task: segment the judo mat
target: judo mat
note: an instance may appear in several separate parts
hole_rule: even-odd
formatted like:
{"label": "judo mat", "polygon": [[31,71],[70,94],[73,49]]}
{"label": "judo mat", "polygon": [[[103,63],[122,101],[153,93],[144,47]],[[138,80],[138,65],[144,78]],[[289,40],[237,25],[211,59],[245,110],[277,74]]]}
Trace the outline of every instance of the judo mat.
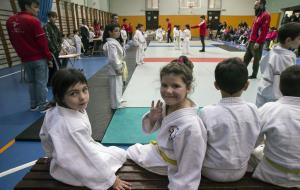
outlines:
{"label": "judo mat", "polygon": [[[127,101],[126,104],[127,107],[150,107],[152,100],[162,100],[160,93],[160,84],[159,73],[161,68],[169,62],[146,62],[145,64],[141,65],[136,68],[128,85],[123,95],[123,99]],[[221,98],[220,91],[216,90],[214,86],[214,70],[218,62],[194,62],[194,76],[193,89],[189,96],[198,106],[202,107],[211,104],[217,103]],[[255,103],[257,87],[259,80],[250,80],[250,84],[247,90],[241,95],[245,100],[250,102]]]}
{"label": "judo mat", "polygon": [[[80,59],[85,61],[79,66],[84,69],[87,73],[85,73],[88,79],[90,98],[89,104],[87,110],[92,128],[92,137],[97,141],[101,141],[111,119],[113,114],[110,107],[109,94],[107,73],[105,67],[96,69],[95,67],[91,67],[91,60],[93,60],[99,65],[98,61],[105,59],[100,57],[91,57],[87,58]],[[31,124],[31,125],[15,138],[16,140],[23,141],[40,141],[39,132],[43,122],[44,116],[41,117],[41,118]],[[135,58],[136,48],[131,48],[127,50],[127,54],[126,59],[128,71],[128,78],[130,79],[133,72],[135,68]],[[101,61],[101,64],[106,63],[106,62]]]}
{"label": "judo mat", "polygon": [[[108,101],[100,101],[109,99],[108,90],[108,84],[106,75],[105,71],[101,70],[97,72],[94,76],[88,79],[89,87],[90,98],[90,102],[88,106],[87,111],[91,123],[92,129],[93,138],[98,141],[102,139],[102,137],[112,115],[112,113],[106,110],[104,111],[99,110],[100,107],[104,108],[108,107],[108,110],[110,106]],[[38,141],[40,140],[39,136],[39,132],[42,125],[44,119],[44,115],[39,119],[29,126],[29,127],[16,137],[16,140],[23,141],[28,141],[26,140],[34,141]]]}
{"label": "judo mat", "polygon": [[214,44],[214,46],[221,48],[227,51],[234,52],[244,52],[246,51],[235,47],[224,44]]}
{"label": "judo mat", "polygon": [[143,133],[142,128],[142,118],[145,113],[149,111],[150,107],[144,107],[136,108],[132,107],[130,108],[126,108],[118,109],[115,113],[109,125],[103,138],[101,143],[107,145],[129,145],[137,143],[146,144],[150,142],[151,140],[155,140],[157,134],[153,133],[149,135]]}

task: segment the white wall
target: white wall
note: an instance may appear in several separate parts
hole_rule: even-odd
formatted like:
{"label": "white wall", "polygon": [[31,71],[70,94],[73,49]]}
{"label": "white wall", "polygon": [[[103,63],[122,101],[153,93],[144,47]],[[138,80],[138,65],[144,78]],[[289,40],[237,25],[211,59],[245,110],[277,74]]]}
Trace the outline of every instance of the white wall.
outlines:
{"label": "white wall", "polygon": [[207,12],[207,0],[201,0],[200,5],[201,3],[200,8],[191,8],[193,9],[185,8],[180,8],[180,0],[160,0],[159,3],[159,14],[162,15],[199,15],[206,14]]}
{"label": "white wall", "polygon": [[109,11],[109,0],[71,0],[69,1],[79,5],[84,5],[88,7],[94,8],[105,11]]}
{"label": "white wall", "polygon": [[[197,8],[189,9],[179,8],[179,0],[159,0],[159,15],[198,15],[207,14],[208,0],[201,0],[201,7]],[[145,15],[145,0],[109,0],[110,4],[110,11],[118,14],[122,16],[130,16]],[[222,5],[222,15],[254,15],[254,11],[253,9],[255,0],[223,0]]]}
{"label": "white wall", "polygon": [[115,13],[122,16],[132,16],[145,15],[145,0],[109,0],[110,6],[110,12]]}
{"label": "white wall", "polygon": [[281,12],[281,9],[284,8],[295,6],[300,6],[300,1],[298,0],[271,0],[273,1],[268,1],[267,4],[267,8],[272,12]]}
{"label": "white wall", "polygon": [[222,0],[222,10],[221,15],[254,15],[254,6],[255,0]]}

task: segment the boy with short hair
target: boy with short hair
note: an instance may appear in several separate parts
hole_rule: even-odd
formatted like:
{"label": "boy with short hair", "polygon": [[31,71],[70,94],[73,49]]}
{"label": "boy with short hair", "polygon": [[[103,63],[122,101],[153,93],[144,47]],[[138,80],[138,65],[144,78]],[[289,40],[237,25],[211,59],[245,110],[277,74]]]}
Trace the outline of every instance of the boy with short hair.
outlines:
{"label": "boy with short hair", "polygon": [[282,95],[279,89],[279,81],[281,72],[288,67],[296,64],[296,54],[288,49],[293,49],[297,48],[300,44],[300,23],[293,23],[289,23],[284,25],[279,29],[278,36],[279,45],[275,47],[261,60],[260,65],[262,76],[258,89],[256,100],[256,105],[259,107],[268,102],[273,102],[279,99]]}
{"label": "boy with short hair", "polygon": [[215,85],[216,89],[221,91],[222,97],[219,103],[212,105],[206,106],[200,111],[199,115],[203,122],[207,130],[207,149],[202,171],[202,175],[214,181],[222,182],[237,181],[243,177],[247,169],[248,163],[251,153],[254,148],[257,138],[260,132],[260,123],[257,111],[257,107],[254,104],[246,102],[240,98],[242,92],[246,90],[249,84],[247,67],[245,66],[240,58],[229,58],[219,63],[215,70]]}
{"label": "boy with short hair", "polygon": [[260,137],[265,137],[265,146],[263,150],[263,157],[254,172],[253,177],[261,180],[270,183],[284,187],[295,187],[300,188],[300,132],[300,69],[300,65],[293,65],[282,72],[280,78],[280,89],[283,96],[276,101],[267,103],[259,109],[259,114],[261,118],[262,129]]}
{"label": "boy with short hair", "polygon": [[30,104],[30,110],[44,112],[48,107],[47,95],[48,67],[48,61],[52,61],[52,56],[49,50],[48,46],[48,42],[44,31],[41,26],[41,24],[37,17],[39,10],[39,0],[18,0],[19,8],[20,6],[21,11],[9,17],[6,23],[7,31],[12,45],[16,51],[17,55],[21,58],[22,64],[23,64],[29,86]]}

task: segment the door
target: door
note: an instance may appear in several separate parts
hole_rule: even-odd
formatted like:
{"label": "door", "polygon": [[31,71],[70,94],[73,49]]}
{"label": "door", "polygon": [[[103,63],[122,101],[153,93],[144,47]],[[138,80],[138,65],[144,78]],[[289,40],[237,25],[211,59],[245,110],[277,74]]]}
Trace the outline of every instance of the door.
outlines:
{"label": "door", "polygon": [[220,11],[209,11],[207,12],[208,18],[208,27],[212,30],[217,30],[218,28],[218,27],[220,20]]}
{"label": "door", "polygon": [[156,30],[158,27],[158,21],[159,11],[146,11],[146,29],[149,30]]}

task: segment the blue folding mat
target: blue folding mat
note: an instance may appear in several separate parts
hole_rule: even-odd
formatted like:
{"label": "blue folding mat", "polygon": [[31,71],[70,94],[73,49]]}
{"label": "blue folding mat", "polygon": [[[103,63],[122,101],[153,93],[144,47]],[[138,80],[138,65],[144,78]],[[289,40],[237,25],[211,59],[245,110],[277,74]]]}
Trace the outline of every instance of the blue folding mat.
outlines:
{"label": "blue folding mat", "polygon": [[142,128],[142,118],[145,113],[149,111],[150,107],[131,107],[127,108],[118,109],[115,113],[110,123],[102,140],[102,144],[111,145],[129,145],[137,143],[146,144],[155,139],[157,134],[158,133],[148,134],[143,133]]}

